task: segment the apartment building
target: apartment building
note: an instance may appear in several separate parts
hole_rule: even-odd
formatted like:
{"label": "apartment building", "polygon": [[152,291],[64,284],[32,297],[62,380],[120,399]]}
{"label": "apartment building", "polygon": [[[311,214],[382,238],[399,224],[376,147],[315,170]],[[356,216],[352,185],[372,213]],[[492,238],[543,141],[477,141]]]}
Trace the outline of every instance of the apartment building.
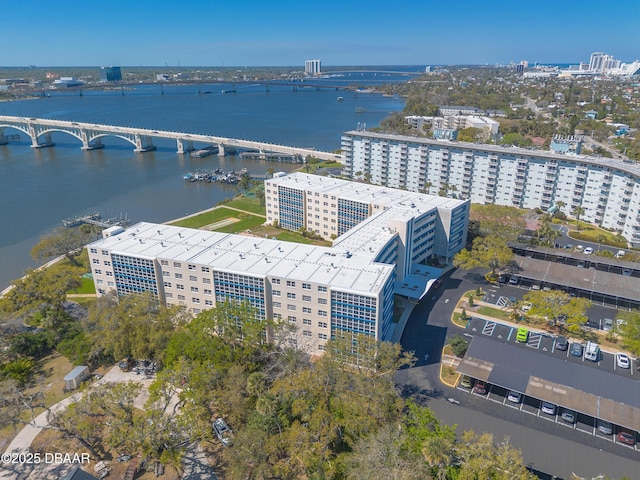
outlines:
{"label": "apartment building", "polygon": [[152,292],[163,304],[183,306],[195,314],[226,301],[246,301],[256,309],[258,319],[284,319],[295,327],[289,339],[290,343],[313,354],[321,354],[327,341],[338,333],[349,335],[366,334],[380,340],[388,336],[392,326],[395,278],[394,265],[380,263],[368,252],[345,251],[341,246],[330,248],[142,222],[126,229],[112,229],[102,238],[87,246],[96,290],[99,296],[115,290],[120,295],[141,292]]}
{"label": "apartment building", "polygon": [[432,256],[440,257],[448,261],[465,246],[470,202],[461,200],[435,196],[308,174],[295,173],[265,181],[265,195],[267,223],[278,223],[281,228],[297,231],[301,229],[309,230],[326,239],[334,239],[334,247],[342,247],[352,252],[369,252],[378,261],[397,265],[396,273],[399,280],[408,275],[414,265],[425,261]]}
{"label": "apartment building", "polygon": [[482,204],[489,203],[547,210],[556,206],[569,216],[576,206],[584,209],[582,219],[621,233],[633,247],[640,247],[640,165],[615,159],[562,154],[511,147],[443,141],[357,131],[343,133],[342,152],[345,159],[344,174],[351,176],[367,175],[373,184],[406,189],[410,191],[432,193],[447,191],[448,195]]}

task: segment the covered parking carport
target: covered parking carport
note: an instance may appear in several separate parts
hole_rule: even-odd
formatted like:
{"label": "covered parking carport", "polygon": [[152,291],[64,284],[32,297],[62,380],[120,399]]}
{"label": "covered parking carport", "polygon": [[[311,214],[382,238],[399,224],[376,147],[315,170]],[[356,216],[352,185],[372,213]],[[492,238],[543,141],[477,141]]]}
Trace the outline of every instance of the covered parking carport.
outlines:
{"label": "covered parking carport", "polygon": [[472,340],[465,356],[458,366],[457,371],[462,374],[510,390],[514,390],[536,399],[550,402],[596,419],[601,419],[631,430],[640,431],[640,381],[564,360],[532,350],[525,349],[476,335]]}
{"label": "covered parking carport", "polygon": [[640,309],[640,281],[631,277],[590,268],[584,268],[527,257],[516,257],[514,268],[510,269],[509,273],[538,284],[542,287],[547,286],[551,288],[572,291],[595,302],[607,303],[617,308]]}

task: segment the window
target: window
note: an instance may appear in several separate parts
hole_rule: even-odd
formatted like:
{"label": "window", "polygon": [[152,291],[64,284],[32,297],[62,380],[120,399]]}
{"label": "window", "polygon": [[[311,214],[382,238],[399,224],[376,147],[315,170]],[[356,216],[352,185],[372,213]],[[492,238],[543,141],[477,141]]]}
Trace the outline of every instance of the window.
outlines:
{"label": "window", "polygon": [[175,268],[181,268],[181,263],[179,262],[173,262],[174,269]]}
{"label": "window", "polygon": [[100,263],[99,259],[93,259],[92,262],[94,264],[100,264]]}
{"label": "window", "polygon": [[197,277],[195,276],[190,276],[189,279],[190,281],[195,282],[197,281]]}
{"label": "window", "polygon": [[296,294],[291,292],[287,292],[287,298],[290,299],[294,299],[296,298]]}
{"label": "window", "polygon": [[320,286],[319,284],[318,288],[318,292],[327,292],[327,287],[325,286]]}
{"label": "window", "polygon": [[202,283],[206,284],[210,284],[211,283],[211,279],[209,278],[202,278]]}
{"label": "window", "polygon": [[302,286],[303,289],[305,290],[309,290],[311,289],[311,285],[307,283],[303,283]]}
{"label": "window", "polygon": [[318,322],[318,327],[321,328],[327,328],[328,324],[325,322]]}
{"label": "window", "polygon": [[274,278],[271,280],[272,284],[277,285],[281,284],[280,283],[280,279],[278,278]]}
{"label": "window", "polygon": [[324,340],[328,339],[327,338],[327,334],[323,333],[318,333],[318,338]]}
{"label": "window", "polygon": [[167,288],[171,288],[172,286],[171,282],[164,282],[164,287]]}
{"label": "window", "polygon": [[103,272],[99,269],[95,269],[94,272],[96,274],[100,274]]}
{"label": "window", "polygon": [[163,266],[168,266],[168,261],[166,260],[161,260],[160,263]]}
{"label": "window", "polygon": [[189,270],[195,270],[196,268],[196,266],[191,264],[189,264],[188,267]]}
{"label": "window", "polygon": [[90,251],[91,253],[96,254],[97,254],[97,249],[95,248],[91,248]]}
{"label": "window", "polygon": [[177,284],[176,287],[179,290],[184,290],[184,285],[180,284]]}
{"label": "window", "polygon": [[311,314],[312,312],[310,307],[303,307],[302,309],[303,313],[306,313]]}
{"label": "window", "polygon": [[203,266],[202,268],[201,266],[201,271],[205,273],[206,273],[210,272],[210,268],[208,267]]}
{"label": "window", "polygon": [[166,298],[173,298],[173,293],[169,292],[165,294]]}
{"label": "window", "polygon": [[196,304],[199,304],[200,303],[200,299],[198,298],[194,298],[196,297],[192,298],[192,302]]}
{"label": "window", "polygon": [[281,291],[279,290],[273,290],[272,293],[273,296],[276,297],[280,297],[281,295]]}
{"label": "window", "polygon": [[281,308],[281,303],[279,302],[273,302],[273,308]]}
{"label": "window", "polygon": [[198,288],[199,287],[193,287],[192,285],[191,290],[191,292],[196,293],[199,291]]}
{"label": "window", "polygon": [[291,311],[295,311],[296,310],[296,306],[292,304],[287,304],[287,309]]}
{"label": "window", "polygon": [[287,280],[287,286],[290,287],[295,287],[296,285],[295,281],[293,281]]}
{"label": "window", "polygon": [[327,311],[322,310],[318,310],[318,315],[322,317],[326,317],[327,315]]}
{"label": "window", "polygon": [[204,289],[204,294],[207,295],[212,295],[212,290],[210,289]]}
{"label": "window", "polygon": [[310,325],[308,326],[312,325],[312,323],[310,319],[304,318],[303,319],[303,325]]}
{"label": "window", "polygon": [[279,313],[274,313],[273,315],[274,319],[278,320],[281,319],[282,319],[282,315]]}
{"label": "window", "polygon": [[196,313],[200,313],[201,309],[197,308],[193,308],[193,313],[198,314]]}
{"label": "window", "polygon": [[108,250],[102,250],[102,255],[106,256],[110,255],[109,254]]}
{"label": "window", "polygon": [[214,305],[213,304],[213,301],[211,300],[205,300],[205,305],[210,306]]}
{"label": "window", "polygon": [[303,295],[302,298],[302,300],[306,302],[310,302],[311,300],[311,296],[305,295]]}
{"label": "window", "polygon": [[303,330],[303,336],[309,337],[313,336],[312,335],[311,331],[305,330]]}
{"label": "window", "polygon": [[183,295],[178,295],[178,300],[182,300],[183,301],[185,300],[185,296]]}
{"label": "window", "polygon": [[112,281],[108,281],[107,283],[108,287],[115,287],[115,283]]}
{"label": "window", "polygon": [[168,277],[170,276],[170,272],[166,271],[163,271],[162,274],[164,277]]}
{"label": "window", "polygon": [[175,273],[175,278],[180,279],[182,279],[183,278],[181,273]]}
{"label": "window", "polygon": [[101,279],[98,279],[97,282],[98,285],[101,285],[105,282]]}
{"label": "window", "polygon": [[321,304],[326,305],[327,303],[327,299],[323,298],[318,298],[318,303]]}
{"label": "window", "polygon": [[288,316],[288,321],[292,323],[295,323],[297,320],[298,319],[294,316]]}
{"label": "window", "polygon": [[111,262],[106,260],[104,262],[105,267],[106,266],[111,266]]}

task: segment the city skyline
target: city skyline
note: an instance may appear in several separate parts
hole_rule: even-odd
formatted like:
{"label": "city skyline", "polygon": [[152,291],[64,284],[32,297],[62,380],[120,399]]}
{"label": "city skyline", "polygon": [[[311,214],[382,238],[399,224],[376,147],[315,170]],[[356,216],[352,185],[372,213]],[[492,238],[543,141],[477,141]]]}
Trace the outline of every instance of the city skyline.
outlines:
{"label": "city skyline", "polygon": [[605,52],[626,63],[638,59],[639,38],[635,25],[640,15],[640,6],[627,7],[624,12],[596,0],[585,1],[569,0],[537,2],[534,6],[501,0],[480,3],[469,1],[458,3],[454,12],[447,3],[417,2],[404,8],[389,8],[389,3],[376,0],[366,3],[326,1],[311,12],[288,0],[267,3],[248,0],[239,4],[214,4],[201,0],[190,1],[187,9],[169,1],[110,2],[107,9],[103,4],[84,3],[79,10],[75,4],[35,1],[6,4],[0,19],[0,41],[8,47],[0,55],[0,66],[78,66],[101,65],[142,66],[301,66],[310,58],[319,58],[324,65],[378,65],[505,64],[527,60],[531,63],[569,63],[588,62],[591,52]]}

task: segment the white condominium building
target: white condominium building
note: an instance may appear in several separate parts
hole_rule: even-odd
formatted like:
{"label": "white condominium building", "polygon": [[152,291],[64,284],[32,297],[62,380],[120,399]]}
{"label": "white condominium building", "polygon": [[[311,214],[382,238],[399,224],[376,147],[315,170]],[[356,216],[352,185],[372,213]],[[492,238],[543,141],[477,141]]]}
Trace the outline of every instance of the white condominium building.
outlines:
{"label": "white condominium building", "polygon": [[99,296],[115,290],[119,295],[151,291],[163,304],[183,306],[195,314],[226,301],[246,301],[256,309],[258,318],[286,319],[295,328],[289,341],[310,353],[321,353],[328,339],[363,334],[387,341],[393,333],[394,294],[400,293],[417,299],[424,295],[434,278],[422,262],[434,256],[450,258],[465,245],[470,202],[297,173],[265,181],[267,221],[295,231],[305,228],[335,241],[332,247],[314,246],[242,235],[228,234],[143,222],[126,229],[115,227],[105,230],[102,238],[87,246],[95,285]]}
{"label": "white condominium building", "polygon": [[367,175],[374,184],[429,193],[446,190],[450,195],[482,204],[489,203],[547,210],[555,206],[570,216],[576,206],[584,209],[582,219],[621,233],[633,247],[640,247],[640,166],[635,163],[605,158],[563,154],[510,147],[423,139],[413,137],[355,131],[342,134],[342,153],[345,160],[344,173],[350,176]]}
{"label": "white condominium building", "polygon": [[140,223],[126,229],[110,229],[108,236],[87,245],[95,285],[99,296],[115,290],[119,295],[150,291],[166,305],[181,305],[195,313],[215,307],[218,302],[233,301],[246,301],[256,309],[258,318],[285,319],[296,328],[289,341],[294,345],[311,353],[321,353],[327,340],[339,332],[354,336],[360,333],[382,340],[392,327],[395,278],[394,266],[375,262],[371,254],[348,251],[340,247],[328,248],[232,234],[228,234],[150,223]]}
{"label": "white condominium building", "polygon": [[317,59],[313,59],[315,60],[309,60],[305,61],[305,74],[308,75],[316,75],[320,73],[321,73],[321,61]]}

